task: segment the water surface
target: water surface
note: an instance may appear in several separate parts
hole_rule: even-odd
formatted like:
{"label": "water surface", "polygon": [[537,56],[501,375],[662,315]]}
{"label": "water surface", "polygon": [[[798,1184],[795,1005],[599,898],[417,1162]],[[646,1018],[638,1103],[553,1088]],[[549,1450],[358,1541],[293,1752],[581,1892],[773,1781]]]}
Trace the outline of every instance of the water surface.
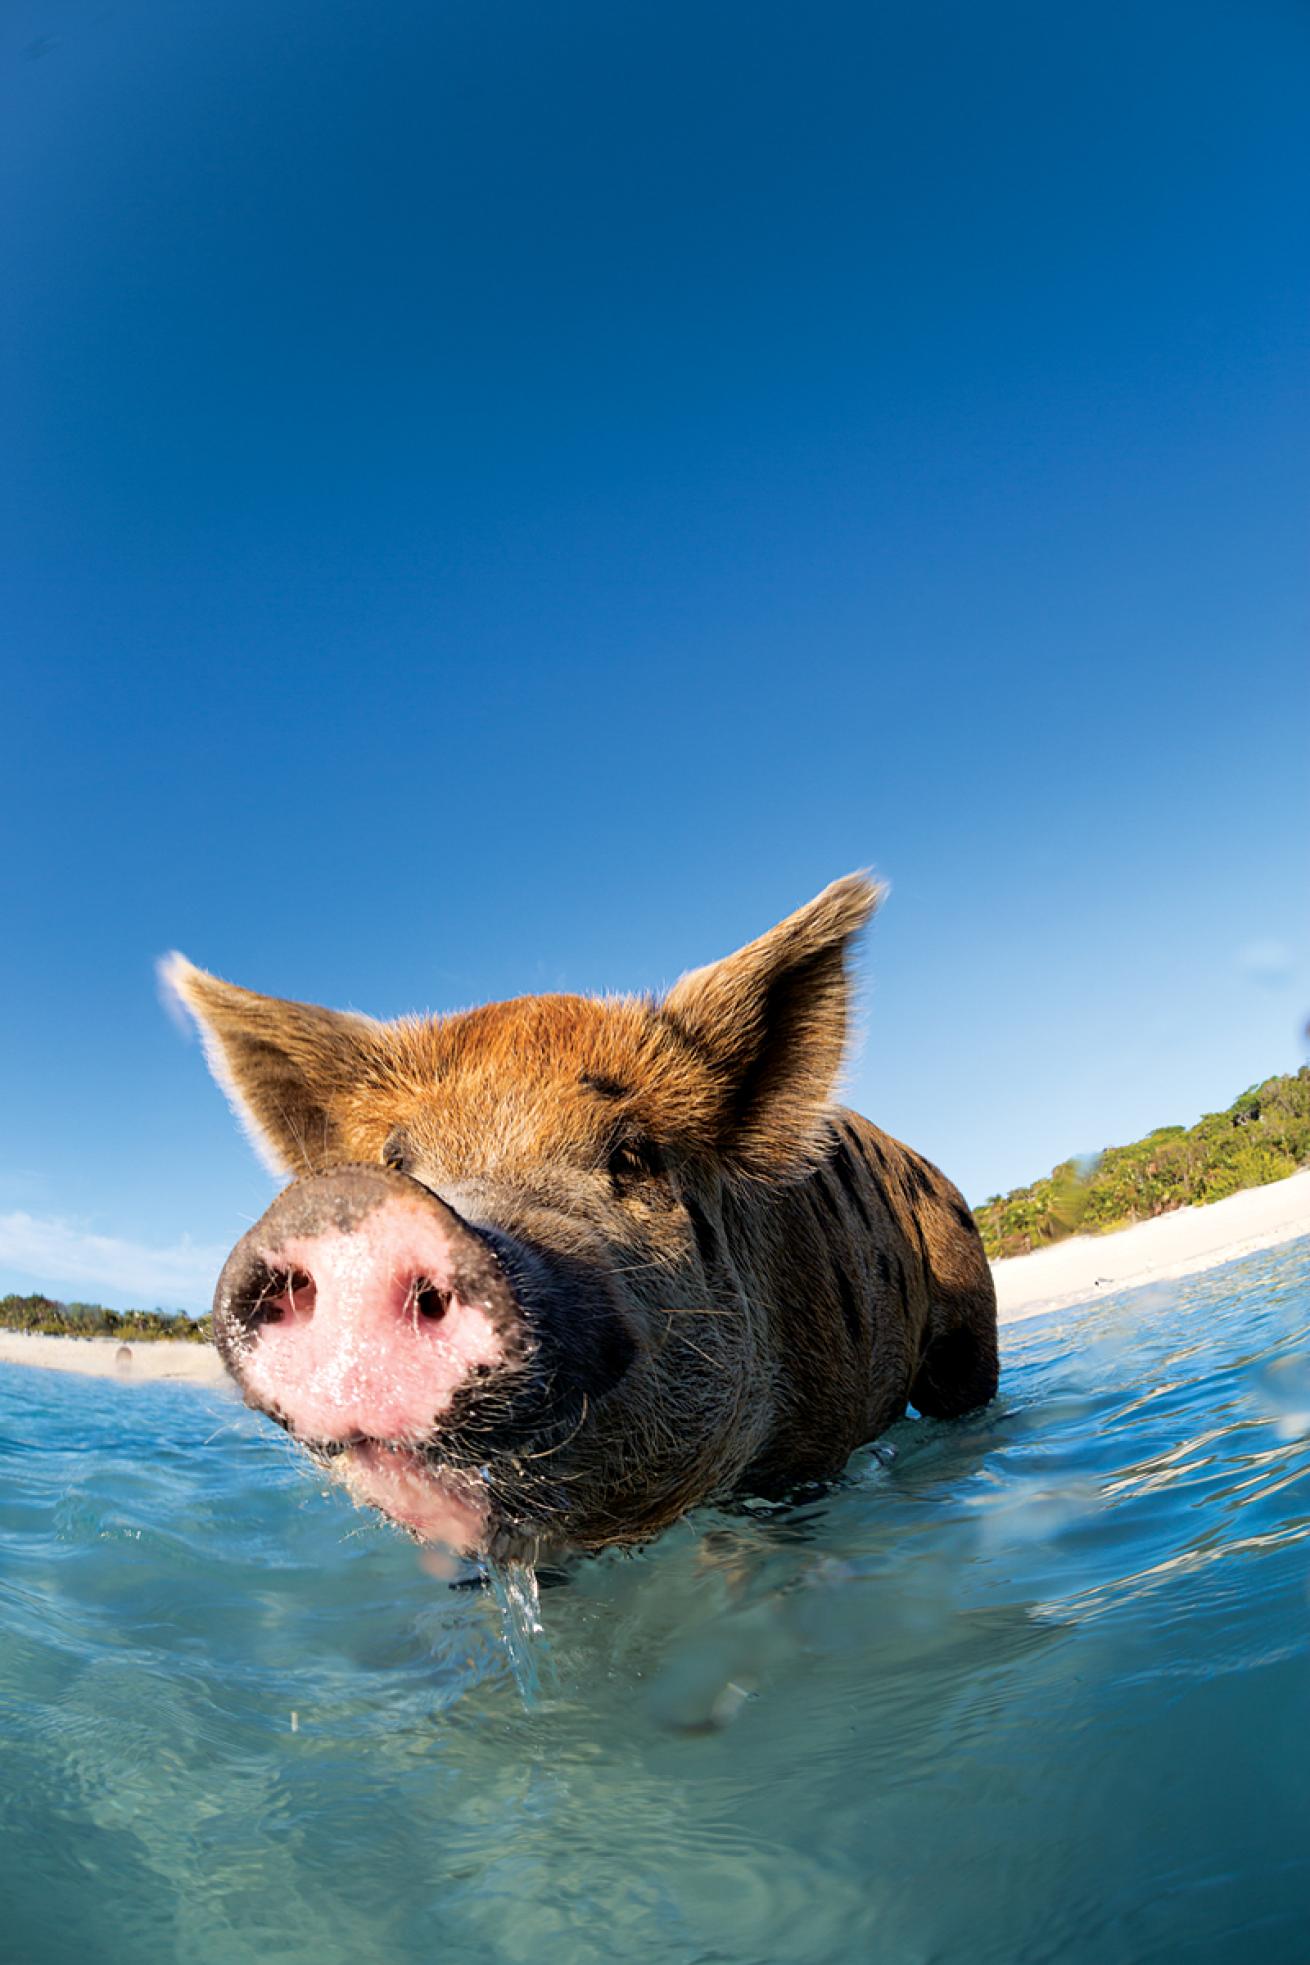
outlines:
{"label": "water surface", "polygon": [[0,1367],[0,1948],[23,1961],[525,1961],[768,1961],[1305,1960],[1310,1899],[1310,1241],[1158,1289],[1111,1296],[1007,1331],[1002,1395],[987,1412],[955,1425],[907,1419],[833,1491],[790,1507],[701,1514],[637,1556],[588,1562],[543,1589],[539,1614],[512,1577],[491,1590],[453,1589],[423,1569],[415,1548],[324,1491],[277,1433],[216,1394]]}

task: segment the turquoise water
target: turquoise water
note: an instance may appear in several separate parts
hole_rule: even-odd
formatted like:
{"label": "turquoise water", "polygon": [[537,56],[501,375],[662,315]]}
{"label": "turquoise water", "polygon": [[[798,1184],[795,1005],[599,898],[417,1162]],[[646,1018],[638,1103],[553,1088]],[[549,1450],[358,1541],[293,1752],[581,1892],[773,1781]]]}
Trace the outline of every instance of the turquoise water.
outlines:
{"label": "turquoise water", "polygon": [[987,1413],[955,1426],[907,1420],[834,1491],[787,1508],[699,1516],[638,1557],[590,1562],[542,1589],[539,1639],[521,1586],[454,1590],[424,1571],[413,1547],[323,1492],[277,1434],[217,1395],[0,1367],[0,1907],[0,1952],[25,1961],[253,1960],[728,1961],[1304,1960],[1310,1947],[1310,1241],[1156,1290],[1109,1297],[1008,1331],[1001,1398]]}

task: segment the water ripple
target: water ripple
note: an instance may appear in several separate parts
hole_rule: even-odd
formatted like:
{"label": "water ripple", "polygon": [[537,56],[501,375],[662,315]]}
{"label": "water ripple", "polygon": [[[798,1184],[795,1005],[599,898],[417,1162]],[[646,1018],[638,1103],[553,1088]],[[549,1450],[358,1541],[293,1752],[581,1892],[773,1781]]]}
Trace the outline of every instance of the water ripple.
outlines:
{"label": "water ripple", "polygon": [[452,1588],[425,1570],[411,1546],[322,1488],[284,1440],[218,1394],[164,1385],[128,1387],[12,1368],[0,1374],[0,1871],[9,1955],[46,1961],[422,1959],[568,1961],[941,1961],[1303,1958],[1310,1709],[1310,1242],[1152,1291],[1112,1296],[1008,1332],[1001,1398],[956,1426],[908,1419],[826,1496],[701,1514],[637,1555],[577,1564],[536,1597],[530,1577],[493,1576],[491,1590]]}

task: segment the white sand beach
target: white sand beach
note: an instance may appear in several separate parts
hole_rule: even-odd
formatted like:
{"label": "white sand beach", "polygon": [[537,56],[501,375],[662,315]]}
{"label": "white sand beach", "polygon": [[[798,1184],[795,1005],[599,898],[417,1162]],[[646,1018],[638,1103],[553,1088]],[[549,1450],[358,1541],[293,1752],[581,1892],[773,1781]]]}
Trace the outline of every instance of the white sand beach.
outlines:
{"label": "white sand beach", "polygon": [[[1097,1293],[1179,1278],[1310,1233],[1310,1174],[1309,1170],[1204,1207],[1183,1209],[1105,1236],[1076,1236],[1040,1252],[993,1264],[1002,1325],[1093,1298]],[[55,1337],[0,1330],[0,1364],[36,1365],[137,1383],[169,1380],[211,1387],[231,1386],[217,1354],[207,1345],[165,1341],[129,1345],[131,1359],[121,1360],[119,1339]]]}
{"label": "white sand beach", "polygon": [[1247,1190],[1206,1206],[1182,1209],[1104,1236],[1074,1236],[1047,1249],[993,1264],[1001,1323],[1009,1323],[1092,1298],[1098,1293],[1180,1278],[1310,1233],[1310,1169],[1280,1181]]}
{"label": "white sand beach", "polygon": [[[215,1387],[231,1384],[216,1351],[208,1344],[175,1340],[161,1340],[132,1344],[113,1337],[64,1337],[0,1330],[0,1364],[38,1366],[115,1379],[127,1384],[166,1380]],[[118,1356],[125,1347],[131,1354],[127,1360]]]}

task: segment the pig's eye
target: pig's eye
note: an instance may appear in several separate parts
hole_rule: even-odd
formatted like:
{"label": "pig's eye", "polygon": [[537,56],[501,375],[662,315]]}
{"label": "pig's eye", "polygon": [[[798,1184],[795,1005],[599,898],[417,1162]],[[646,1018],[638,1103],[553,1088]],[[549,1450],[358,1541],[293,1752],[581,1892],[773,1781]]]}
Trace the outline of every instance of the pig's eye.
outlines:
{"label": "pig's eye", "polygon": [[638,1182],[658,1175],[664,1171],[664,1160],[657,1143],[643,1136],[627,1135],[618,1140],[611,1149],[608,1162],[608,1172],[618,1192],[626,1191]]}
{"label": "pig's eye", "polygon": [[385,1165],[392,1169],[403,1173],[408,1171],[411,1163],[408,1142],[404,1134],[400,1129],[396,1129],[387,1137],[382,1150],[382,1158]]}

